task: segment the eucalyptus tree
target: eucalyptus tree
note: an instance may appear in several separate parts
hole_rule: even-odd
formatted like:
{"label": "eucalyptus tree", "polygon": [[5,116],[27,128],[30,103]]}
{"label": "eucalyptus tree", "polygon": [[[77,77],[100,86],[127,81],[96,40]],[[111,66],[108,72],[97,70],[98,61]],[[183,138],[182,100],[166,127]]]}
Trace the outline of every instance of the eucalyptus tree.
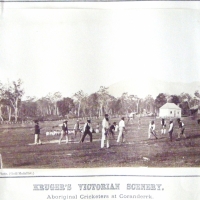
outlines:
{"label": "eucalyptus tree", "polygon": [[162,93],[160,93],[156,98],[154,102],[155,102],[155,106],[157,110],[158,113],[159,108],[165,104],[166,102],[167,104],[167,99],[166,94]]}
{"label": "eucalyptus tree", "polygon": [[80,117],[80,111],[82,102],[85,97],[85,93],[81,90],[77,92],[73,95],[72,99],[73,98],[74,99],[76,104],[78,105],[77,112],[77,116]]}
{"label": "eucalyptus tree", "polygon": [[103,115],[103,111],[105,112],[109,111],[107,110],[107,106],[110,96],[109,97],[108,87],[102,86],[100,86],[100,88],[97,93],[98,95],[99,112],[99,116],[102,116]]}
{"label": "eucalyptus tree", "polygon": [[14,111],[15,122],[17,121],[18,117],[19,110],[21,102],[21,99],[24,93],[24,90],[20,87],[22,87],[22,82],[20,78],[19,80],[15,82],[14,80],[13,83],[6,88],[4,94],[5,99],[7,99],[10,103],[10,104],[12,107]]}
{"label": "eucalyptus tree", "polygon": [[21,104],[20,113],[19,113],[21,118],[25,120],[30,117],[30,118],[34,118],[37,117],[38,112],[37,111],[37,105],[36,98],[34,97],[27,97],[27,99],[21,102]]}
{"label": "eucalyptus tree", "polygon": [[96,93],[92,93],[92,94],[88,96],[87,106],[90,118],[92,116],[97,116],[98,114],[98,94]]}
{"label": "eucalyptus tree", "polygon": [[153,114],[154,110],[154,101],[155,101],[153,97],[151,95],[147,95],[144,100],[145,108],[147,112],[152,112]]}
{"label": "eucalyptus tree", "polygon": [[72,98],[67,97],[62,99],[58,101],[57,102],[57,107],[60,114],[60,115],[64,116],[63,117],[67,115],[71,112],[74,107],[74,103]]}

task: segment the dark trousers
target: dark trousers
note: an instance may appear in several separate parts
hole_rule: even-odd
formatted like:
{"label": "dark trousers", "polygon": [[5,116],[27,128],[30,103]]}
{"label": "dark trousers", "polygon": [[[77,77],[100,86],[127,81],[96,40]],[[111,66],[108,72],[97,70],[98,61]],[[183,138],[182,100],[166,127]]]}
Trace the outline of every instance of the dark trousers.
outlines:
{"label": "dark trousers", "polygon": [[170,142],[171,141],[172,143],[172,136],[173,130],[169,131]]}
{"label": "dark trousers", "polygon": [[84,140],[87,134],[90,136],[90,142],[92,142],[92,133],[89,131],[85,131],[81,139],[81,142],[84,142]]}
{"label": "dark trousers", "polygon": [[110,130],[109,135],[111,135],[113,139],[115,139],[115,135],[113,131],[111,131]]}
{"label": "dark trousers", "polygon": [[183,126],[181,129],[181,133],[183,136],[185,128]]}

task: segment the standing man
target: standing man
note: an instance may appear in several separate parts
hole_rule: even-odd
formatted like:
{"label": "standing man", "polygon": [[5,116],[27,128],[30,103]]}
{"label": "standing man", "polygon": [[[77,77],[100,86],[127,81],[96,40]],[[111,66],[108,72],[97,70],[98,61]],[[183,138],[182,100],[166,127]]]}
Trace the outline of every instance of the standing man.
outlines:
{"label": "standing man", "polygon": [[116,129],[116,122],[115,122],[110,126],[109,131],[112,136],[113,139],[115,139],[114,133]]}
{"label": "standing man", "polygon": [[109,121],[108,114],[105,114],[105,116],[102,122],[102,135],[101,144],[101,148],[104,148],[104,142],[106,139],[106,144],[108,149],[109,147]]}
{"label": "standing man", "polygon": [[161,121],[161,134],[165,134],[166,132],[166,122],[164,118],[162,118]]}
{"label": "standing man", "polygon": [[38,144],[42,144],[41,140],[40,139],[40,129],[42,128],[39,127],[39,123],[36,119],[35,122],[35,143],[33,143],[37,145]]}
{"label": "standing man", "polygon": [[174,121],[170,120],[169,124],[170,122],[169,127],[168,133],[169,133],[170,140],[172,143],[172,138],[173,128],[174,124],[173,126],[173,122]]}
{"label": "standing man", "polygon": [[151,134],[154,135],[155,138],[158,139],[156,135],[155,128],[155,124],[153,120],[152,120],[149,125],[148,139],[150,139]]}
{"label": "standing man", "polygon": [[90,142],[92,142],[92,130],[91,121],[88,119],[84,126],[83,131],[84,134],[83,135],[80,141],[81,142],[83,143],[85,138],[87,134],[90,136]]}
{"label": "standing man", "polygon": [[184,132],[185,128],[185,127],[184,123],[180,120],[179,122],[179,126],[178,139],[179,139],[182,134],[186,139],[186,136]]}
{"label": "standing man", "polygon": [[141,123],[141,115],[140,113],[138,120],[138,129],[140,129]]}
{"label": "standing man", "polygon": [[125,131],[125,126],[124,117],[122,117],[120,122],[119,123],[119,133],[117,141],[119,144],[121,136],[122,138],[122,142],[126,141],[125,140],[124,137],[124,133],[126,130]]}
{"label": "standing man", "polygon": [[82,136],[80,129],[80,124],[78,119],[74,126],[74,137],[76,138],[77,133],[79,132],[80,134],[80,139]]}
{"label": "standing man", "polygon": [[67,122],[69,121],[64,121],[62,127],[61,135],[59,140],[59,144],[60,144],[62,139],[63,139],[64,136],[66,136],[66,142],[67,144],[69,140],[68,135],[68,129]]}

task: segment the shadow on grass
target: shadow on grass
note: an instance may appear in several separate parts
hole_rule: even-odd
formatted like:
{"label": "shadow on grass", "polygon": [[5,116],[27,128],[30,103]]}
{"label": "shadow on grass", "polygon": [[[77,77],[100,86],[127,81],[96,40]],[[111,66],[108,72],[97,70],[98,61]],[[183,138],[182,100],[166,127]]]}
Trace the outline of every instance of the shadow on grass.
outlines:
{"label": "shadow on grass", "polygon": [[191,139],[200,138],[200,134],[195,134],[197,135],[192,135],[185,138],[183,139]]}
{"label": "shadow on grass", "polygon": [[13,167],[17,167],[30,166],[35,164],[32,162],[24,162],[20,163],[13,163]]}

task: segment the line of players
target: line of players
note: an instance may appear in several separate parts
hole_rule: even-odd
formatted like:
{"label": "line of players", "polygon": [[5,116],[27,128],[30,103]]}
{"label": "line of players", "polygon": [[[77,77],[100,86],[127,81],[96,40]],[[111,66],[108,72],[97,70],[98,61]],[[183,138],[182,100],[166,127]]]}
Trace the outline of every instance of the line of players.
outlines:
{"label": "line of players", "polygon": [[[119,126],[115,121],[111,126],[109,122],[109,118],[108,114],[104,114],[106,115],[102,121],[102,130],[101,145],[101,149],[104,148],[106,142],[106,148],[110,148],[109,140],[111,136],[114,140],[115,139],[114,135],[117,130],[119,130],[117,141],[119,145],[120,141],[124,142],[125,141],[124,136],[126,130],[125,125],[125,120],[123,116],[119,122]],[[79,120],[78,119],[74,127],[74,134],[75,138],[78,133],[80,133],[81,137],[80,138],[79,143],[83,143],[86,136],[89,135],[90,139],[90,142],[92,142],[92,137],[93,129],[91,123],[92,122],[88,119],[83,128],[83,135],[80,128]],[[63,138],[66,137],[66,143],[68,143],[69,139],[68,128],[67,121],[64,121],[62,125],[62,129],[61,134],[59,141],[59,145],[60,144]],[[42,144],[42,143],[39,136],[40,136],[40,129],[38,121],[35,121],[35,144]],[[154,121],[150,121],[148,132],[148,136],[149,140],[152,134],[156,139],[158,139],[156,134]],[[185,126],[183,122],[179,119],[177,119],[179,125],[178,140],[182,134],[186,139],[186,136],[184,132],[185,128]],[[169,128],[168,130],[170,141],[172,141],[172,137],[174,126],[173,122],[171,119],[169,122]],[[166,134],[166,129],[167,125],[165,119],[161,119],[161,134]],[[95,132],[99,134],[99,125],[98,123]],[[140,127],[141,122],[139,118],[138,123],[138,130]]]}
{"label": "line of players", "polygon": [[[184,132],[185,130],[185,126],[181,119],[178,118],[177,120],[179,128],[178,134],[178,138],[176,139],[180,139],[181,136],[185,136],[183,137],[186,138],[186,136]],[[148,136],[149,140],[152,134],[157,140],[157,137],[155,129],[155,125],[154,121],[151,121],[149,125],[149,126]],[[170,120],[169,123],[169,128],[168,130],[170,141],[172,141],[172,136],[174,128],[174,125],[173,120]],[[166,121],[163,117],[161,120],[161,134],[166,134],[166,131],[167,125]]]}

